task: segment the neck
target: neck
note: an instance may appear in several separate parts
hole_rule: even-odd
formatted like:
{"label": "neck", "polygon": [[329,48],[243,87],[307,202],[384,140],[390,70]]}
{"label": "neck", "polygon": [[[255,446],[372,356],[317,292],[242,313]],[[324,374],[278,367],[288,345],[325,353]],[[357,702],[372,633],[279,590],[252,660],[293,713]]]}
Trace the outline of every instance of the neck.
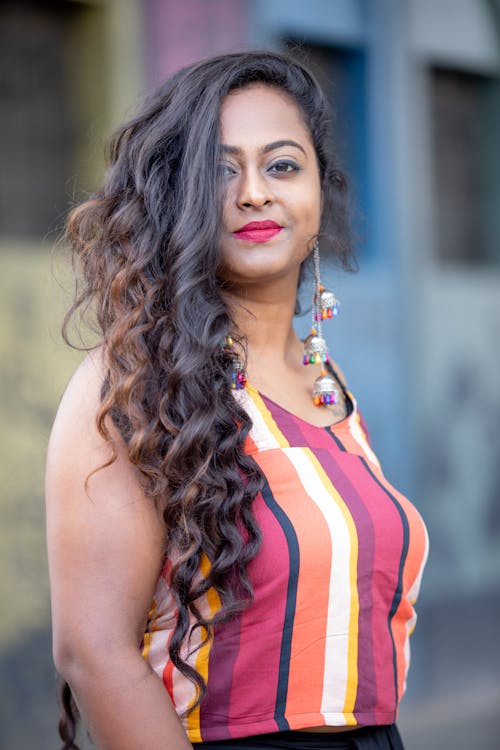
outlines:
{"label": "neck", "polygon": [[234,287],[226,291],[226,299],[238,331],[245,337],[248,346],[247,357],[247,370],[250,376],[269,369],[276,371],[285,367],[296,369],[301,363],[302,345],[293,327],[293,319],[296,301],[298,278],[287,278],[265,285],[250,285]]}

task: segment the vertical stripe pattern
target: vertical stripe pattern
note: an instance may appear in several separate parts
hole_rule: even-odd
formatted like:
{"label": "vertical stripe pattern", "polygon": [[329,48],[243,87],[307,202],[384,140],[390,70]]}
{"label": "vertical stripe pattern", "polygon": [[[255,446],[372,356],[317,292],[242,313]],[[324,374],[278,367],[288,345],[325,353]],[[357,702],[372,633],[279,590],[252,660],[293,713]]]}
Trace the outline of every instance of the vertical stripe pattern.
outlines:
{"label": "vertical stripe pattern", "polygon": [[[414,506],[388,482],[370,445],[369,436],[353,395],[346,390],[351,413],[342,421],[324,428],[307,423],[248,386],[234,395],[253,420],[246,447],[267,477],[264,488],[254,501],[254,512],[262,533],[262,547],[248,568],[254,591],[254,602],[237,616],[216,628],[213,640],[194,650],[204,637],[199,628],[184,654],[207,681],[206,700],[182,719],[191,742],[228,739],[276,731],[327,725],[344,726],[393,724],[405,687],[410,658],[409,638],[417,620],[414,608],[428,551],[428,538],[424,523]],[[168,590],[169,562],[160,576],[142,653],[162,679],[181,717],[195,699],[194,687],[169,663],[168,646],[175,621],[175,608]],[[212,615],[221,605],[216,593],[209,591],[200,606]],[[205,559],[199,572],[206,575],[208,563]]]}

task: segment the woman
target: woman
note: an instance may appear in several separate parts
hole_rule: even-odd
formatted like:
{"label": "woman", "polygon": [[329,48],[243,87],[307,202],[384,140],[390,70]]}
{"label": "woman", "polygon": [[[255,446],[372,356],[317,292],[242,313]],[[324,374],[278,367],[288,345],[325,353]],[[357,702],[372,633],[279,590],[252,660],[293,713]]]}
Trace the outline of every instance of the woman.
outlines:
{"label": "woman", "polygon": [[[65,748],[74,747],[75,701],[98,747],[107,750],[214,748],[402,748],[394,722],[408,667],[408,636],[415,618],[413,608],[427,551],[426,531],[416,510],[387,482],[373,453],[355,401],[337,366],[329,362],[320,325],[337,310],[337,300],[319,284],[319,244],[351,268],[344,178],[330,153],[329,112],[320,88],[305,68],[276,53],[244,53],[217,57],[182,70],[155,92],[138,116],[114,135],[104,187],[71,215],[67,232],[82,265],[86,285],[69,314],[92,305],[102,344],[87,355],[64,393],[50,441],[47,470],[47,508],[55,664],[66,681],[61,731]],[[292,326],[299,284],[307,261],[314,259],[313,327],[305,352]]]}

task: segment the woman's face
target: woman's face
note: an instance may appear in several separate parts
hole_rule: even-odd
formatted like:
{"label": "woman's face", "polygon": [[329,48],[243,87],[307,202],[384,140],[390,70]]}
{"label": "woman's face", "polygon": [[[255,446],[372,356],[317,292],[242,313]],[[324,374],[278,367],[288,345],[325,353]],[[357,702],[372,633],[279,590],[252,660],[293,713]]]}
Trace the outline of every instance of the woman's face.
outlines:
{"label": "woman's face", "polygon": [[220,122],[222,151],[220,161],[221,178],[224,182],[225,192],[221,246],[221,277],[237,284],[260,283],[285,276],[297,279],[300,265],[310,251],[320,225],[321,197],[320,179],[315,151],[310,134],[294,101],[278,89],[262,84],[253,84],[227,96],[222,105]]}

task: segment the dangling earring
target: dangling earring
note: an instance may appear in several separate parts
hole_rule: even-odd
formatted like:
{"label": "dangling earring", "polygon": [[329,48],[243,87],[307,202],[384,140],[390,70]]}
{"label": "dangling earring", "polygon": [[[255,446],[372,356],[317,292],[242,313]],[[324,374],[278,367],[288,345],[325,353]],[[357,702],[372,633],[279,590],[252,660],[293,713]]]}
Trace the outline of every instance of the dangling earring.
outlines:
{"label": "dangling earring", "polygon": [[222,346],[224,350],[230,357],[232,362],[231,381],[231,388],[234,389],[239,390],[244,388],[247,382],[246,374],[243,362],[239,358],[236,353],[234,347],[234,342],[231,336],[227,336],[222,342]]}
{"label": "dangling earring", "polygon": [[[319,244],[316,239],[313,250],[314,256],[314,286],[312,310],[312,326],[310,335],[304,340],[304,349],[303,364],[325,363],[329,361],[327,346],[322,334],[322,321],[337,315],[339,310],[339,302],[331,291],[323,287],[320,280],[319,255]],[[338,394],[335,381],[327,372],[324,367],[320,375],[314,382],[312,395],[314,404],[318,406],[323,405],[336,404],[338,400]]]}

